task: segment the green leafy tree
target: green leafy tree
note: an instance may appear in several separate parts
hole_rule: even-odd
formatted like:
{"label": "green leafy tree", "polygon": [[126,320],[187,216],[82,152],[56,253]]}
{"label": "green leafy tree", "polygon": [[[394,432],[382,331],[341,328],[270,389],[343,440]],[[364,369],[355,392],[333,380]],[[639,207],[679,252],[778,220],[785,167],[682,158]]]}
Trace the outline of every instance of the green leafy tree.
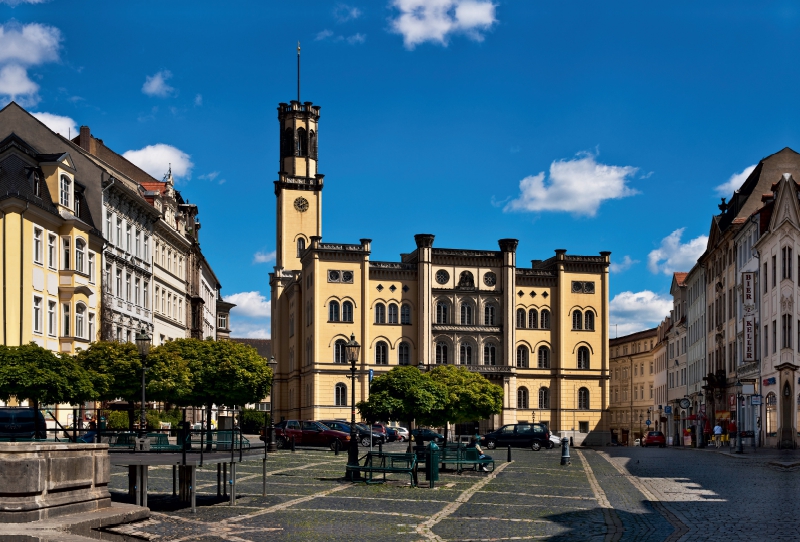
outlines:
{"label": "green leafy tree", "polygon": [[429,374],[432,380],[441,384],[445,390],[446,398],[439,409],[431,413],[429,420],[432,425],[445,425],[449,423],[457,424],[487,418],[502,411],[503,399],[503,390],[501,386],[492,383],[481,374],[469,371],[466,367],[458,367],[451,365],[440,365],[431,370]]}
{"label": "green leafy tree", "polygon": [[37,411],[40,404],[61,403],[74,404],[96,398],[96,392],[92,384],[91,374],[82,367],[75,358],[67,354],[57,354],[30,342],[26,345],[15,347],[0,346],[0,399],[7,401],[13,396],[20,400],[28,400]]}
{"label": "green leafy tree", "polygon": [[433,414],[441,409],[446,399],[446,391],[441,383],[432,380],[428,374],[420,372],[418,368],[413,366],[398,366],[381,376],[374,379],[370,387],[370,395],[368,400],[359,402],[357,407],[361,415],[369,421],[384,420],[394,420],[406,422],[410,428],[414,421],[423,425],[429,423]]}

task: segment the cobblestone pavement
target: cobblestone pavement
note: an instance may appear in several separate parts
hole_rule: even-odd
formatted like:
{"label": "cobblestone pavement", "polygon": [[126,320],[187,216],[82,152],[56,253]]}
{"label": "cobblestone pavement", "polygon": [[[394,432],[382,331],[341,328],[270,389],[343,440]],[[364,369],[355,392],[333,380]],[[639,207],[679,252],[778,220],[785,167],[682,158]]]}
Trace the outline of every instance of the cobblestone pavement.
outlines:
{"label": "cobblestone pavement", "polygon": [[[262,496],[262,463],[259,458],[237,465],[237,504],[230,506],[228,497],[216,495],[216,466],[207,466],[197,472],[198,497],[196,515],[172,496],[172,467],[151,469],[149,475],[151,519],[121,528],[116,532],[159,541],[207,541],[252,542],[268,540],[305,541],[340,539],[393,541],[428,540],[526,540],[591,541],[736,540],[745,539],[795,540],[800,538],[800,506],[794,498],[800,482],[795,454],[776,465],[776,453],[738,456],[699,450],[622,448],[572,449],[571,466],[560,467],[560,450],[513,450],[513,462],[505,463],[506,450],[493,451],[497,466],[493,474],[444,471],[434,489],[429,489],[420,472],[420,488],[409,488],[408,476],[389,476],[390,484],[368,485],[342,481],[347,454],[336,455],[326,450],[283,451],[268,457],[267,496]],[[111,476],[113,500],[127,501],[127,469],[115,468]],[[402,451],[404,446],[390,443],[387,451]]]}

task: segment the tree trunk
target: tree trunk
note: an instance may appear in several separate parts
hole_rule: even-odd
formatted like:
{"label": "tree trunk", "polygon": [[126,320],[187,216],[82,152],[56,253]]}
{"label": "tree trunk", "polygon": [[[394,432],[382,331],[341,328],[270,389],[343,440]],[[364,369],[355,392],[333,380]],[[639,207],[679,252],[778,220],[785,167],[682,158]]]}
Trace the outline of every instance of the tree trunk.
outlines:
{"label": "tree trunk", "polygon": [[[40,430],[44,430],[47,428],[41,428],[39,420],[39,401],[36,399],[31,400],[32,407],[34,411],[34,439],[40,438]],[[46,437],[46,430],[45,432],[45,439]]]}
{"label": "tree trunk", "polygon": [[134,409],[134,405],[133,400],[129,402],[128,414],[129,428],[129,432],[133,432],[134,430],[135,413]]}
{"label": "tree trunk", "polygon": [[206,406],[206,411],[207,415],[206,417],[207,429],[207,433],[206,452],[212,452],[213,437],[211,421],[212,409],[212,403],[208,403]]}

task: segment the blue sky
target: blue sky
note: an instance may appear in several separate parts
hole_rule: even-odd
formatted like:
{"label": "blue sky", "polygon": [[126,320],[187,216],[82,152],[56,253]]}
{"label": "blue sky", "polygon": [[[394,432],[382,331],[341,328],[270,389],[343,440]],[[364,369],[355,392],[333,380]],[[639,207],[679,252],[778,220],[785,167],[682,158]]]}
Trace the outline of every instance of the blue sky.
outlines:
{"label": "blue sky", "polygon": [[222,283],[224,296],[240,304],[231,318],[235,336],[268,336],[268,274],[275,262],[275,198],[271,187],[278,168],[277,103],[296,98],[296,41],[302,41],[302,98],[320,105],[320,171],[325,174],[323,239],[342,243],[373,238],[373,259],[396,260],[399,253],[414,250],[414,233],[435,233],[435,246],[496,249],[499,237],[519,238],[518,264],[551,256],[557,247],[578,255],[612,250],[611,323],[621,335],[655,324],[667,313],[671,271],[687,271],[702,251],[716,205],[758,160],[787,146],[800,150],[796,101],[800,8],[794,2],[678,2],[668,4],[462,0],[374,0],[370,2],[152,2],[46,1],[0,0],[0,101],[16,100],[61,132],[88,124],[95,136],[160,178],[171,161],[184,196],[200,206],[202,247]]}

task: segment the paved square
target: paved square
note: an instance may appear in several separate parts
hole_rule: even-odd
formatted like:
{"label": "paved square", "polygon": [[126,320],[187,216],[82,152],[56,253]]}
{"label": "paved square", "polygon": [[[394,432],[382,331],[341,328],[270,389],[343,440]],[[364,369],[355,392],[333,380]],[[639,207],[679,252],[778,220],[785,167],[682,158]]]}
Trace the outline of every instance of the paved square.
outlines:
{"label": "paved square", "polygon": [[[572,465],[560,467],[560,450],[513,450],[513,462],[505,463],[505,450],[494,452],[497,468],[493,474],[443,471],[435,489],[409,487],[407,476],[390,476],[391,484],[368,485],[341,481],[347,457],[324,450],[283,451],[268,457],[267,497],[262,497],[261,459],[246,461],[238,466],[236,505],[230,506],[228,498],[216,496],[216,466],[198,469],[197,515],[172,498],[172,467],[150,469],[150,503],[152,519],[120,529],[126,533],[162,541],[212,541],[253,542],[265,540],[307,541],[336,539],[397,541],[422,540],[655,540],[795,540],[800,538],[797,492],[800,482],[797,468],[770,464],[776,457],[767,453],[734,457],[712,451],[664,449],[606,448],[571,450]],[[127,470],[115,469],[111,478],[114,500],[127,500]],[[392,443],[386,450],[400,451],[404,446]],[[419,484],[426,486],[422,472]]]}

